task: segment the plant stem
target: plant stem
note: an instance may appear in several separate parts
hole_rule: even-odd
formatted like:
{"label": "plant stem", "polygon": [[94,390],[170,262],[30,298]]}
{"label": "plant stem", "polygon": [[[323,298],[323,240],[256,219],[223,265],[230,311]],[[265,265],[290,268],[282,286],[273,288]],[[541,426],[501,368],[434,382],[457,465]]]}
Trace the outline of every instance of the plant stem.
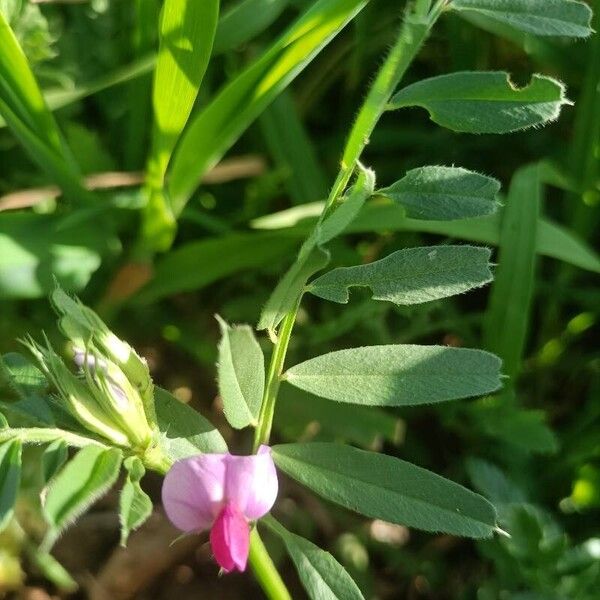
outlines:
{"label": "plant stem", "polygon": [[[400,29],[398,38],[380,69],[354,124],[344,150],[341,167],[321,216],[334,204],[345,190],[371,134],[403,76],[419,51],[433,26],[446,4],[446,0],[438,0],[428,15],[407,13]],[[258,422],[255,432],[253,451],[256,452],[259,446],[269,441],[276,402],[288,347],[301,298],[299,297],[296,306],[284,318],[273,351],[270,364]]]}
{"label": "plant stem", "polygon": [[279,574],[256,528],[251,531],[250,542],[249,562],[258,581],[269,600],[292,600],[291,596]]}
{"label": "plant stem", "polygon": [[261,409],[255,434],[253,451],[256,452],[261,444],[267,443],[269,439],[274,415],[275,406],[286,356],[300,301],[300,297],[297,303],[293,310],[286,315],[282,323],[277,340],[274,347],[269,368]]}

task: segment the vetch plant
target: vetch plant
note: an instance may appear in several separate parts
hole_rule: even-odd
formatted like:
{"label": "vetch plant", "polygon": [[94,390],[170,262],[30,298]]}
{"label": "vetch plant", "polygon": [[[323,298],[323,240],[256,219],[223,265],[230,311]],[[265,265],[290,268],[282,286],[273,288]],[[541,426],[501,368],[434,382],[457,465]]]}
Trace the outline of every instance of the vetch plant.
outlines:
{"label": "vetch plant", "polygon": [[[265,304],[256,327],[272,344],[268,365],[251,326],[231,325],[218,317],[221,332],[217,372],[225,416],[233,429],[255,428],[247,456],[232,456],[221,434],[206,419],[152,383],[147,363],[126,343],[113,334],[96,313],[57,288],[50,299],[59,316],[59,328],[72,345],[74,369],[48,343],[25,342],[37,366],[15,353],[2,358],[0,375],[10,397],[0,404],[4,416],[0,430],[1,524],[11,518],[18,485],[22,444],[45,444],[46,483],[43,506],[48,528],[43,548],[49,549],[63,530],[116,482],[122,466],[126,475],[119,504],[122,544],[151,514],[152,502],[139,484],[147,469],[165,475],[162,498],[168,516],[182,532],[194,533],[209,529],[213,556],[224,571],[244,570],[248,561],[267,597],[276,600],[291,598],[259,535],[262,524],[284,543],[310,598],[361,599],[362,591],[333,556],[286,529],[270,514],[278,492],[276,468],[324,499],[365,516],[427,531],[483,539],[499,531],[495,507],[485,498],[452,481],[396,457],[330,442],[274,444],[271,435],[281,386],[285,384],[332,402],[370,407],[406,407],[490,395],[502,387],[501,360],[493,354],[478,349],[395,343],[340,349],[289,366],[288,351],[304,294],[339,304],[347,304],[352,288],[367,288],[373,300],[408,306],[439,300],[482,287],[493,279],[488,248],[454,244],[401,249],[375,261],[325,270],[331,259],[331,242],[376,211],[391,211],[411,220],[437,224],[491,216],[499,209],[497,179],[456,166],[423,165],[378,188],[375,172],[363,163],[363,152],[383,112],[415,107],[425,109],[434,123],[456,132],[501,134],[541,126],[556,119],[567,101],[564,86],[551,77],[535,74],[528,85],[517,88],[505,72],[458,72],[434,76],[400,89],[401,81],[442,15],[450,10],[485,27],[502,26],[530,35],[584,37],[590,33],[590,8],[571,0],[416,0],[408,3],[395,40],[372,83],[347,138],[337,176],[294,261]],[[217,26],[218,1],[203,2],[188,13],[194,2],[166,0],[160,22],[160,48],[154,77],[154,131],[144,190],[146,196],[136,254],[147,256],[172,246],[178,219],[200,178],[325,44],[366,5],[366,0],[318,0],[269,48],[197,111],[192,110],[210,55]],[[0,48],[10,48],[26,78],[11,78],[0,51],[0,84],[14,93],[0,96],[0,110],[28,150],[72,197],[80,193],[80,183],[59,133],[7,26],[0,27]],[[180,61],[175,34],[181,34],[192,46]],[[80,449],[67,464],[66,446]],[[200,32],[198,19],[208,24]],[[152,281],[142,293],[152,293]]]}

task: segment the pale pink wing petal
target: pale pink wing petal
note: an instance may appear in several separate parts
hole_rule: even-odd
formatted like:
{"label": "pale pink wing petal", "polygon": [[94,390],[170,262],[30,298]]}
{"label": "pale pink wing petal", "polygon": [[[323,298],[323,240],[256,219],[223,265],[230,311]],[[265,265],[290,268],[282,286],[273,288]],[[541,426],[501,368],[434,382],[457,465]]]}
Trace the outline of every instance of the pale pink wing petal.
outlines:
{"label": "pale pink wing petal", "polygon": [[255,520],[265,515],[272,507],[276,499],[278,491],[278,484],[277,475],[270,448],[264,445],[259,448],[258,454],[249,456],[229,456],[227,462],[226,486],[225,491],[226,499],[231,502],[250,520]]}
{"label": "pale pink wing petal", "polygon": [[249,540],[250,532],[248,523],[243,515],[233,503],[227,503],[218,516],[211,530],[210,537],[211,546],[215,559],[222,569],[228,572],[235,570],[244,571],[246,567],[249,551]]}
{"label": "pale pink wing petal", "polygon": [[206,454],[181,460],[175,463],[164,479],[162,490],[162,502],[168,517],[176,527],[186,532],[191,532],[209,529],[222,507],[224,494],[226,470],[226,454]]}

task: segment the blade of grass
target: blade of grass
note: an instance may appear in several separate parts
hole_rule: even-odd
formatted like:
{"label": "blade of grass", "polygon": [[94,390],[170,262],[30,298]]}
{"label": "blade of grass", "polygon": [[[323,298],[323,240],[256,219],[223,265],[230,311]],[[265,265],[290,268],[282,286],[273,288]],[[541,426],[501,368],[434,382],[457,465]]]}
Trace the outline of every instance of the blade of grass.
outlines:
{"label": "blade of grass", "polygon": [[309,9],[256,61],[249,66],[220,91],[210,104],[195,117],[184,134],[175,152],[170,166],[168,187],[175,214],[180,214],[202,175],[217,162],[242,133],[279,94],[311,61],[316,55],[365,5],[367,0],[320,0]]}

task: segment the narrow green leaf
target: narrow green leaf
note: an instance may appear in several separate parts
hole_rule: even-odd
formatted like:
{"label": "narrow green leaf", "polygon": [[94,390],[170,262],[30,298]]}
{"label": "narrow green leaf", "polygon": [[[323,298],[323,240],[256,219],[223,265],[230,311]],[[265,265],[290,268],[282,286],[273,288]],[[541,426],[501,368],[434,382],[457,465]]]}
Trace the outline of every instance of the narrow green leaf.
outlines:
{"label": "narrow green leaf", "polygon": [[179,214],[204,173],[216,163],[243,132],[269,104],[312,60],[318,53],[366,4],[366,0],[320,0],[313,5],[259,58],[222,89],[206,108],[199,113],[190,124],[175,152],[169,174],[169,189],[175,212]]}
{"label": "narrow green leaf", "polygon": [[218,54],[228,50],[236,49],[269,27],[279,16],[290,2],[290,0],[240,0],[228,10],[223,13],[218,25],[214,45],[214,53]]}
{"label": "narrow green leaf", "polygon": [[209,61],[218,20],[219,0],[166,0],[162,8],[159,27],[159,49],[155,73],[153,91],[154,122],[152,162],[156,162],[157,174],[163,177],[173,148],[189,117]]}
{"label": "narrow green leaf", "polygon": [[266,516],[261,522],[268,526],[270,530],[281,538],[295,566],[303,586],[311,599],[316,600],[364,600],[363,595],[348,573],[330,553],[322,550],[310,541],[288,531],[272,517]]}
{"label": "narrow green leaf", "polygon": [[384,189],[377,190],[377,194],[385,196],[402,205],[405,209],[408,217],[429,220],[453,220],[485,216],[494,213],[498,207],[496,197],[500,189],[500,183],[495,179],[461,168],[437,166],[427,166],[408,171],[404,178]]}
{"label": "narrow green leaf", "polygon": [[294,204],[301,204],[326,197],[328,192],[327,181],[324,173],[293,98],[290,91],[286,88],[259,117],[259,122],[269,151],[273,158],[278,171],[282,173],[284,186],[289,193]]}
{"label": "narrow green leaf", "polygon": [[342,199],[341,203],[332,210],[317,227],[316,234],[316,242],[319,244],[325,244],[342,233],[356,217],[366,201],[374,192],[375,180],[375,173],[371,170],[360,167],[359,173],[356,182],[352,187],[346,197]]}
{"label": "narrow green leaf", "polygon": [[471,458],[467,460],[467,471],[474,487],[497,507],[503,504],[516,503],[520,504],[526,502],[526,498],[521,489],[514,484],[497,466],[484,460],[476,458]]}
{"label": "narrow green leaf", "polygon": [[15,440],[0,444],[0,531],[3,530],[11,519],[19,488],[21,475],[21,455],[22,449],[20,441]]}
{"label": "narrow green leaf", "polygon": [[497,269],[484,321],[484,346],[502,358],[506,375],[514,378],[520,369],[529,326],[535,282],[536,248],[536,226],[540,211],[542,191],[538,165],[531,165],[521,169],[514,175],[502,215],[502,225]]}
{"label": "narrow green leaf", "polygon": [[347,303],[349,299],[349,287],[369,287],[372,291],[373,299],[392,302],[398,305],[407,305],[418,304],[452,296],[483,286],[492,280],[489,262],[491,253],[488,249],[469,246],[434,246],[399,250],[380,260],[367,264],[350,267],[341,267],[328,272],[310,283],[307,290],[316,296],[339,303]]}
{"label": "narrow green leaf", "polygon": [[43,546],[49,547],[54,543],[61,531],[87,510],[91,504],[107,492],[115,482],[118,476],[122,458],[122,452],[116,448],[106,449],[90,445],[80,450],[77,454],[61,471],[53,480],[49,487],[43,509],[50,528]]}
{"label": "narrow green leaf", "polygon": [[25,56],[4,15],[0,11],[0,113],[7,124],[35,161],[68,193],[77,200],[87,196],[87,192],[80,186],[78,168],[59,131],[53,116],[48,109]]}
{"label": "narrow green leaf", "polygon": [[346,349],[325,354],[296,365],[285,373],[285,378],[290,384],[321,397],[336,401],[367,405],[400,406],[425,404],[483,395],[499,389],[501,385],[500,372],[501,361],[492,354],[478,350],[438,346],[394,345],[381,345]]}
{"label": "narrow green leaf", "polygon": [[142,461],[137,457],[133,456],[128,458],[122,463],[125,469],[127,474],[120,496],[119,503],[119,514],[121,529],[121,538],[120,545],[125,547],[130,533],[141,526],[151,515],[153,506],[152,501],[140,486],[140,482],[146,472]]}
{"label": "narrow green leaf", "polygon": [[262,310],[257,329],[274,331],[287,313],[295,307],[303,293],[305,285],[310,276],[322,269],[329,261],[329,252],[313,245],[314,241],[310,237],[302,247],[296,260],[281,279]]}
{"label": "narrow green leaf", "polygon": [[[266,232],[258,235],[250,233],[235,233],[220,237],[185,244],[170,253],[157,263],[152,280],[140,290],[136,300],[141,303],[154,302],[161,298],[182,292],[201,289],[207,285],[238,272],[269,265],[282,256],[286,256],[298,243],[298,237]],[[198,269],[197,265],[203,265],[202,269]]]}
{"label": "narrow green leaf", "polygon": [[214,426],[197,411],[173,397],[170,393],[160,388],[154,387],[155,397],[156,413],[160,434],[160,445],[163,452],[168,458],[174,461],[201,453],[219,453],[227,451],[227,446],[222,436]]}
{"label": "narrow green leaf", "polygon": [[460,13],[474,13],[526,33],[541,36],[587,37],[592,33],[591,24],[592,11],[585,3],[571,0],[452,0],[449,6]]}
{"label": "narrow green leaf", "polygon": [[219,347],[218,378],[219,390],[224,406],[224,413],[229,423],[236,429],[241,429],[249,425],[256,426],[265,384],[265,377],[264,356],[251,328],[247,325],[230,327],[224,320],[217,316],[222,335]]}
{"label": "narrow green leaf", "polygon": [[492,536],[496,521],[496,514],[492,505],[482,497],[457,484],[419,467],[389,456],[360,450],[344,445],[321,443],[278,445],[273,447],[273,457],[278,467],[287,474],[326,499],[371,518],[377,518],[427,531],[447,533],[467,537],[484,538]]}
{"label": "narrow green leaf", "polygon": [[68,456],[68,444],[62,439],[57,439],[49,444],[44,451],[41,462],[42,478],[44,485],[48,483],[59,471],[67,460]]}
{"label": "narrow green leaf", "polygon": [[392,98],[389,109],[417,106],[424,108],[430,113],[430,118],[437,124],[457,132],[476,133],[507,133],[545,124],[558,118],[562,106],[569,103],[564,94],[565,90],[563,84],[549,77],[534,74],[530,83],[523,88],[516,88],[506,72],[457,72],[423,80],[404,88]]}

